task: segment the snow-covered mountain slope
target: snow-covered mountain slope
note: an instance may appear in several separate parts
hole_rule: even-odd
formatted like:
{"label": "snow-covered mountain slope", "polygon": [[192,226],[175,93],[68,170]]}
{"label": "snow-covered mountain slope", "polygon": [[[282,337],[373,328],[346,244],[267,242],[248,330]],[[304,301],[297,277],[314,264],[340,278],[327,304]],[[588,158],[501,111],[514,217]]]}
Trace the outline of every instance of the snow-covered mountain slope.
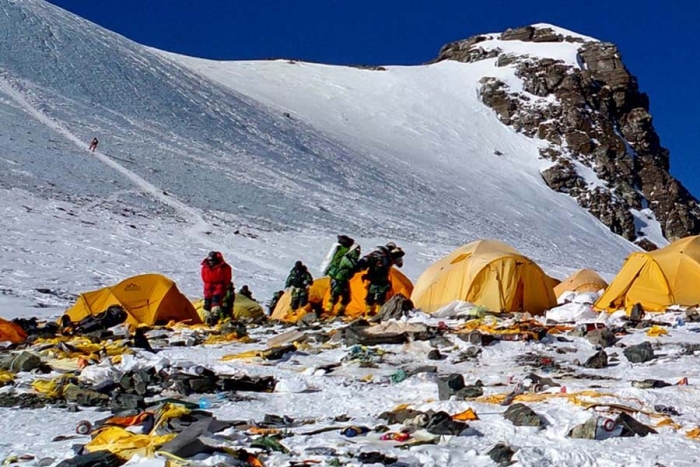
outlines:
{"label": "snow-covered mountain slope", "polygon": [[[285,273],[297,257],[318,265],[335,233],[344,232],[363,240],[366,250],[381,241],[396,240],[407,247],[407,271],[414,280],[431,260],[457,245],[477,238],[494,237],[510,243],[557,275],[585,265],[611,275],[634,246],[615,235],[567,196],[550,191],[539,174],[538,144],[500,123],[492,111],[477,99],[476,90],[486,64],[441,63],[414,67],[388,67],[383,71],[287,62],[216,63],[168,55],[142,46],[40,0],[0,2],[0,174],[2,225],[10,234],[0,254],[3,269],[0,288],[23,299],[43,300],[34,290],[47,283],[70,294],[112,282],[128,274],[157,270],[173,275],[190,295],[198,292],[198,259],[209,249],[220,249],[233,261],[239,283],[248,282],[263,297],[280,286]],[[101,140],[97,154],[87,153],[87,142],[95,135]]]}

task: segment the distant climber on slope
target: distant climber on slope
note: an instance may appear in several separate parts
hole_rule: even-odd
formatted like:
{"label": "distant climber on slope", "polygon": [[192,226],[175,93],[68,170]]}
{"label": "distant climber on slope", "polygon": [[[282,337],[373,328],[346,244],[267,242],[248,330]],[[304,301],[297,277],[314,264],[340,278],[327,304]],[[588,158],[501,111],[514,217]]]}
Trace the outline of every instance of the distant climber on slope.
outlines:
{"label": "distant climber on slope", "polygon": [[95,137],[94,137],[91,142],[89,148],[89,149],[91,152],[95,152],[96,149],[99,142],[97,138]]}
{"label": "distant climber on slope", "polygon": [[405,252],[391,241],[384,246],[380,246],[375,250],[362,258],[357,262],[356,271],[368,270],[361,278],[369,283],[365,300],[366,307],[365,311],[367,315],[374,315],[382,305],[386,302],[388,293],[391,289],[390,271],[393,265],[402,267]]}
{"label": "distant climber on slope", "polygon": [[290,272],[285,285],[286,288],[291,288],[291,308],[292,312],[296,312],[299,308],[303,308],[308,304],[309,292],[309,288],[314,280],[312,276],[308,271],[308,267],[298,260]]}
{"label": "distant climber on slope", "polygon": [[351,300],[349,281],[352,277],[361,253],[360,245],[355,243],[353,239],[345,235],[338,235],[337,240],[337,246],[329,265],[323,273],[331,278],[331,292],[330,299],[326,305],[325,312],[332,316],[336,304],[340,301],[337,311],[337,316],[343,316],[347,306]]}
{"label": "distant climber on slope", "polygon": [[220,252],[212,251],[208,255],[201,263],[201,275],[203,284],[205,319],[208,324],[213,325],[217,323],[222,317],[222,311],[223,300],[232,281],[232,269],[225,261]]}

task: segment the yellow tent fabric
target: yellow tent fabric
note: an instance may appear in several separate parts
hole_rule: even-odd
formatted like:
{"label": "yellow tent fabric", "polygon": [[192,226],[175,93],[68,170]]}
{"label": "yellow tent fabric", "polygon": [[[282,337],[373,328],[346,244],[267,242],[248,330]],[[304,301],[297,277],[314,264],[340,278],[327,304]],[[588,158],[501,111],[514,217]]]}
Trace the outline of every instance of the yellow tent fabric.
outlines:
{"label": "yellow tent fabric", "polygon": [[236,294],[234,302],[233,312],[235,319],[249,319],[251,320],[258,319],[265,316],[264,308],[257,302],[243,295]]}
{"label": "yellow tent fabric", "polygon": [[160,324],[165,324],[172,321],[198,325],[201,321],[195,309],[188,299],[179,291],[175,283],[162,275],[152,274],[131,277],[114,286],[81,294],[78,299],[77,303],[66,312],[71,321],[76,322],[88,316],[100,314],[112,305],[121,305],[129,315],[127,323],[132,325],[145,324],[149,325]]}
{"label": "yellow tent fabric", "polygon": [[0,318],[0,342],[10,342],[14,344],[20,344],[25,342],[27,338],[26,332],[18,325],[9,321]]}
{"label": "yellow tent fabric", "polygon": [[[362,278],[363,272],[358,272],[350,281],[350,286],[351,300],[346,309],[345,316],[352,318],[363,315],[365,310],[365,300],[367,284]],[[315,280],[310,289],[310,295],[309,302],[314,306],[324,307],[330,299],[330,278],[326,277]],[[409,278],[396,268],[390,269],[390,279],[392,284],[392,288],[387,296],[388,299],[397,294],[400,293],[409,298],[413,290],[413,285]],[[300,310],[295,314],[291,313],[290,305],[291,303],[291,294],[286,291],[275,308],[272,319],[290,322],[295,322],[305,315],[306,311]]]}
{"label": "yellow tent fabric", "polygon": [[485,307],[494,312],[527,311],[535,315],[539,314],[557,305],[553,289],[555,282],[539,266],[510,246],[496,240],[480,240],[462,246],[436,262],[423,273],[417,282],[411,297],[416,307],[426,312],[431,313],[456,300],[464,300]]}
{"label": "yellow tent fabric", "polygon": [[[299,311],[300,316],[292,316],[291,309],[291,292],[285,292],[279,300],[270,318],[278,321],[295,322],[301,317],[301,313]],[[309,290],[309,303],[313,306],[322,306],[324,297],[330,286],[330,277],[322,277],[314,281]]]}
{"label": "yellow tent fabric", "polygon": [[700,283],[700,236],[691,236],[679,240],[661,249],[650,252],[635,252],[629,256],[618,274],[594,306],[598,309],[612,311],[623,309],[630,311],[634,304],[640,303],[645,311],[659,312],[664,311],[669,305],[694,306],[700,304],[700,288],[696,285]]}
{"label": "yellow tent fabric", "polygon": [[[256,319],[265,316],[264,308],[257,302],[243,295],[236,294],[234,302],[233,313],[235,319]],[[204,299],[200,299],[192,302],[201,320],[204,321],[205,318],[204,313]]]}
{"label": "yellow tent fabric", "polygon": [[562,282],[555,286],[554,291],[557,298],[566,292],[575,292],[579,293],[590,292],[597,292],[606,288],[608,285],[593,269],[580,269],[567,278]]}

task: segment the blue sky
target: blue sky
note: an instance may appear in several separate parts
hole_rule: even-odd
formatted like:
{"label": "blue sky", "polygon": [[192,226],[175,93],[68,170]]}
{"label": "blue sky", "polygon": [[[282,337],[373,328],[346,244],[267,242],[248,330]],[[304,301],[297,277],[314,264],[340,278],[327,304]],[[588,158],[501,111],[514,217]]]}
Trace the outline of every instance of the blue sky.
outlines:
{"label": "blue sky", "polygon": [[214,59],[260,59],[281,57],[336,64],[418,64],[434,58],[442,44],[479,33],[494,32],[531,23],[546,22],[618,44],[629,70],[638,77],[641,90],[649,94],[654,122],[663,144],[671,150],[671,170],[696,196],[700,196],[700,157],[696,157],[700,141],[700,95],[697,84],[700,74],[700,34],[696,26],[700,16],[700,0],[580,0],[576,1],[462,0],[356,0],[350,1],[312,0],[49,0],[55,4],[143,44],[174,52]]}

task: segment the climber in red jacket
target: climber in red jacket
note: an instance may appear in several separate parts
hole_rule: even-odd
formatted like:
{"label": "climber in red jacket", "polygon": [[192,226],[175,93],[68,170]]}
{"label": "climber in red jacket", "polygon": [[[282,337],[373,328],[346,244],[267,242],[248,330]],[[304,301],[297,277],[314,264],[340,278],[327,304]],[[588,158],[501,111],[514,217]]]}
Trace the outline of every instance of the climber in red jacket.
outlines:
{"label": "climber in red jacket", "polygon": [[224,260],[221,252],[211,251],[201,264],[201,275],[204,286],[203,290],[204,294],[204,309],[207,313],[207,321],[209,321],[209,315],[211,315],[211,321],[216,322],[220,319],[221,309],[224,297],[232,280],[232,269]]}

